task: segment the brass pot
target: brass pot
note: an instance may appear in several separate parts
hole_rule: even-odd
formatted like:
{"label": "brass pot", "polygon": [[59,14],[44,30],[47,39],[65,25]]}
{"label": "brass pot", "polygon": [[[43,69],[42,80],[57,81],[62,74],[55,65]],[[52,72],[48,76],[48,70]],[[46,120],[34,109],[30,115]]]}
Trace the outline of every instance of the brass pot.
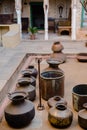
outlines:
{"label": "brass pot", "polygon": [[63,104],[56,104],[56,106],[51,108],[50,109],[48,113],[48,119],[51,125],[57,128],[66,128],[71,125],[73,118],[73,114],[71,110]]}
{"label": "brass pot", "polygon": [[53,107],[57,105],[55,104],[62,104],[67,105],[67,102],[64,100],[65,99],[59,96],[55,96],[51,98],[49,98],[49,101],[48,99],[47,103],[49,107]]}

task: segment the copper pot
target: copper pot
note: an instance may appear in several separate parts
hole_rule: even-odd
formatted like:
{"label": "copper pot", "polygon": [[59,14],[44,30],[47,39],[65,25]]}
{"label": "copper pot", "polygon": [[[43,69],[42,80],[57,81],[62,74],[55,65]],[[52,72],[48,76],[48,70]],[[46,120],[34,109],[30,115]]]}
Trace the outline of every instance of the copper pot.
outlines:
{"label": "copper pot", "polygon": [[52,46],[52,51],[55,52],[61,52],[64,48],[62,44],[58,41],[56,42],[54,42]]}

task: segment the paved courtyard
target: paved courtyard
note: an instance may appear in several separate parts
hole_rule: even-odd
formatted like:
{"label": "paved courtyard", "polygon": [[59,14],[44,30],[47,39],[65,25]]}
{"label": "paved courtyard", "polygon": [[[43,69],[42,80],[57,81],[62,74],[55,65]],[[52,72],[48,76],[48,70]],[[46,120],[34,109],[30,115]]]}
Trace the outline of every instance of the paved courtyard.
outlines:
{"label": "paved courtyard", "polygon": [[[15,78],[17,78],[17,74],[18,74],[26,59],[26,54],[51,54],[52,52],[51,48],[54,41],[59,41],[59,39],[54,39],[46,41],[37,39],[38,40],[31,41],[28,39],[23,38],[20,44],[14,48],[8,48],[0,47],[0,105],[1,103],[0,112],[0,118],[2,115],[3,109],[6,102],[4,100],[4,106],[2,102],[2,101],[8,91],[9,85],[12,87],[14,82],[15,82]],[[67,101],[69,99],[69,105],[72,109],[71,98],[71,90],[73,86],[79,83],[87,83],[87,70],[86,72],[87,63],[82,63],[78,62],[75,58],[71,57],[71,59],[68,59],[66,63],[61,65],[61,68],[64,70],[65,74],[65,97]],[[64,40],[64,36],[63,39],[60,40],[62,44],[64,47],[63,53],[66,54],[72,55],[75,54],[82,52],[86,52],[87,54],[87,48],[85,45],[85,41],[78,41]],[[29,129],[31,130],[36,129],[38,130],[43,128],[46,129],[46,130],[50,129],[54,130],[54,128],[53,128],[49,125],[45,127],[45,126],[43,127],[43,124],[44,120],[42,119],[46,118],[45,123],[47,123],[48,124],[46,115],[45,114],[46,112],[47,114],[47,108],[46,110],[40,113],[41,112],[36,112],[36,116],[34,121],[34,125],[30,124],[32,125],[30,127],[26,127],[25,130]],[[78,114],[74,115],[74,119],[75,119],[71,127],[70,128],[75,130],[79,130],[81,129],[77,124],[77,115]],[[5,130],[10,129],[8,130],[13,130],[12,128],[8,127],[4,119],[0,125],[0,129]],[[43,68],[47,66],[46,62],[42,62],[42,66]],[[67,95],[67,91],[68,93],[70,92],[70,99],[69,96],[69,95]],[[38,121],[36,124],[36,120],[38,117]],[[43,116],[43,112],[45,116]],[[31,58],[30,61],[31,63]],[[46,106],[46,103],[45,104]],[[37,104],[36,105],[37,107]],[[42,120],[39,120],[40,119]]]}

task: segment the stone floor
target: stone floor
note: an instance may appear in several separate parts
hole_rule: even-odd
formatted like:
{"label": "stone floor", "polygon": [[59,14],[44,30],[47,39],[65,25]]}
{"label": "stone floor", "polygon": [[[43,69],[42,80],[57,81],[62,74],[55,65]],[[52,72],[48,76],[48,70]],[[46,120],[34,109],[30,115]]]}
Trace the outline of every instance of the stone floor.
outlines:
{"label": "stone floor", "polygon": [[[72,89],[75,85],[80,84],[87,83],[87,77],[86,79],[87,75],[86,69],[87,67],[87,63],[78,62],[76,58],[75,57],[73,58],[68,57],[65,63],[64,63],[59,66],[64,72],[65,77],[64,82],[64,98],[67,102],[67,107],[70,108],[73,113],[73,120],[71,126],[65,129],[66,130],[74,130],[72,129],[77,130],[82,130],[82,129],[78,124],[78,113],[73,109],[72,98]],[[37,110],[37,107],[39,103],[38,87],[38,83],[37,81],[36,90],[37,90],[36,97],[35,101],[33,102],[35,106],[35,116],[31,123],[26,127],[24,128],[19,129],[22,130],[50,130],[48,129],[52,130],[56,130],[56,128],[52,127],[48,121],[48,116],[49,108],[47,104],[47,101],[46,101],[42,99],[42,104],[44,104],[45,109],[42,111]],[[11,128],[7,123],[4,117],[3,117],[1,122],[0,125],[0,129],[5,130],[16,130],[15,128]],[[47,64],[45,59],[43,59],[41,63],[41,71],[44,71],[42,70],[48,67],[48,64]],[[37,65],[35,61],[35,60],[34,56],[33,59],[30,63],[35,65],[36,69],[37,67]],[[25,65],[26,66],[21,69],[23,69],[27,66]],[[19,73],[20,75],[20,72]],[[37,80],[38,82],[38,79]]]}
{"label": "stone floor", "polygon": [[[78,41],[71,41],[71,40],[66,38],[65,36],[60,38],[60,40],[57,36],[56,39],[53,35],[49,35],[53,38],[46,41],[45,42],[42,38],[41,41],[39,38],[41,38],[40,35],[36,36],[38,37],[39,36],[36,40],[32,41],[33,40],[29,40],[28,35],[22,39],[20,44],[14,48],[4,48],[2,45],[0,48],[0,102],[2,96],[5,95],[7,96],[6,93],[9,87],[10,84],[10,87],[15,80],[14,75],[16,76],[24,62],[26,58],[26,54],[49,54],[53,53],[51,49],[52,45],[54,42],[55,41],[61,41],[64,47],[63,53],[68,54],[76,54],[82,52],[86,52],[87,54],[87,48],[85,45],[85,41],[82,40]],[[70,100],[69,103],[71,100],[71,88],[75,85],[79,83],[87,83],[87,74],[86,70],[87,66],[87,63],[81,63],[77,62],[77,60],[72,58],[72,60],[68,60],[64,65],[60,66],[65,68],[62,68],[67,76],[65,76],[66,84],[65,98]],[[30,129],[30,130],[35,129],[40,130],[38,129],[42,129],[42,127],[47,130],[50,129],[54,129],[49,125],[45,127],[45,124],[43,127],[44,122],[48,124],[47,118],[45,114],[45,112],[47,113],[47,111],[45,111],[43,112],[38,112],[37,113],[37,114],[34,121],[35,124],[30,127],[25,128],[25,130]],[[11,129],[12,130],[12,128],[8,127],[4,119],[2,123],[0,123],[0,128],[3,130]],[[77,120],[75,119],[73,123],[75,124],[70,127],[72,129],[78,130],[76,129],[80,130],[80,128],[81,127],[77,126]],[[0,117],[1,115],[1,109],[3,109],[1,102],[0,103]],[[70,92],[70,96],[68,98],[67,92]],[[44,64],[46,62],[42,62],[42,64],[45,68]],[[39,115],[37,122],[36,124],[36,120]],[[70,102],[70,107],[72,107],[71,104]],[[77,119],[77,114],[75,116]],[[6,103],[5,101],[4,105]],[[44,117],[43,114],[43,113],[44,113]],[[45,119],[47,120],[42,120]]]}
{"label": "stone floor", "polygon": [[[56,33],[50,32],[49,32],[48,36],[48,40],[71,40],[71,36],[69,35],[61,35],[61,36]],[[36,39],[34,40],[44,40],[44,36],[45,38],[43,31],[42,33],[41,31],[36,34]],[[28,39],[29,40],[30,39],[29,34],[30,33],[23,33],[22,36],[23,39]]]}

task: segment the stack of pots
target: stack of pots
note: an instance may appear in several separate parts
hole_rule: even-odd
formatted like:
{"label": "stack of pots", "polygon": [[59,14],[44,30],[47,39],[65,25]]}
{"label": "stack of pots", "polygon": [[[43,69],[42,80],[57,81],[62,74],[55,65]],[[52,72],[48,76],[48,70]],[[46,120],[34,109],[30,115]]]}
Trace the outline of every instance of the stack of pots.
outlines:
{"label": "stack of pots", "polygon": [[63,62],[67,61],[66,60],[66,56],[62,51],[64,48],[62,44],[58,41],[56,42],[54,42],[52,46],[52,49],[53,53],[51,54],[51,58],[55,58]]}
{"label": "stack of pots", "polygon": [[34,101],[36,96],[36,81],[37,75],[38,73],[36,67],[35,69],[33,65],[29,65],[27,69],[26,67],[26,69],[21,71],[22,76],[18,81],[17,86],[17,90],[20,91],[24,91],[28,93],[29,94],[28,98],[30,99],[28,100]]}
{"label": "stack of pots", "polygon": [[60,70],[58,66],[61,62],[60,60],[53,58],[51,58],[47,60],[47,62],[49,65],[49,67],[48,67],[42,71],[41,75],[40,76],[41,84],[42,98],[46,100],[47,100],[52,97],[54,96],[58,96],[56,95],[63,97],[64,95],[64,74],[62,70],[61,69]]}
{"label": "stack of pots", "polygon": [[5,114],[5,118],[7,122],[11,127],[16,128],[21,128],[26,126],[31,122],[35,115],[35,110],[34,105],[31,101],[35,100],[36,94],[36,86],[37,70],[33,67],[35,66],[28,66],[28,68],[27,69],[22,71],[21,74],[22,72],[22,77],[19,79],[18,79],[16,91],[12,93],[11,93],[8,95],[11,101],[7,106],[5,109],[4,114]]}

